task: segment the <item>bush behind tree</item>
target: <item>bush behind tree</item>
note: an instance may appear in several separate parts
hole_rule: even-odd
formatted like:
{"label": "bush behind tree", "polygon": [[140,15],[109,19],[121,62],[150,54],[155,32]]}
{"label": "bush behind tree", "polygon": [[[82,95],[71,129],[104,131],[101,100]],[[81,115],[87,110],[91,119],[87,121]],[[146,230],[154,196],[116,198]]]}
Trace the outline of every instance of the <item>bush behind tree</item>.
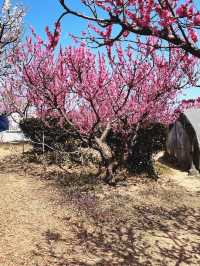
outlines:
{"label": "bush behind tree", "polygon": [[20,123],[20,127],[22,131],[26,138],[30,139],[32,143],[34,149],[37,153],[41,153],[43,149],[43,137],[44,139],[44,148],[45,152],[48,151],[59,150],[72,151],[76,147],[78,143],[76,142],[79,140],[76,140],[74,135],[72,136],[73,132],[72,128],[66,123],[61,127],[57,118],[48,118],[45,123],[41,118],[25,118],[27,119],[23,119]]}
{"label": "bush behind tree", "polygon": [[[124,136],[120,133],[118,133],[111,131],[109,135],[107,140],[112,149],[115,153],[116,159],[117,157],[119,162],[120,160],[126,169],[127,168],[129,171],[137,174],[146,173],[150,176],[156,176],[154,169],[153,154],[161,150],[165,149],[168,127],[160,123],[151,123],[147,126],[139,129],[137,137],[132,144],[132,136],[128,136],[128,147],[127,151],[125,146],[123,145],[124,141]],[[126,152],[127,152],[127,156],[124,156]],[[125,157],[125,161],[124,158]]]}

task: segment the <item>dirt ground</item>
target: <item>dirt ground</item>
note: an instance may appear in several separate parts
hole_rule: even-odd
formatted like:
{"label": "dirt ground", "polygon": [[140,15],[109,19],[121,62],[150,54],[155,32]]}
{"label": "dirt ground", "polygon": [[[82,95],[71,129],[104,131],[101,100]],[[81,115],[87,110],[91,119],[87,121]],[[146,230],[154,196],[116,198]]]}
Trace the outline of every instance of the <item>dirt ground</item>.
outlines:
{"label": "dirt ground", "polygon": [[151,181],[146,178],[129,176],[126,182],[120,184],[116,187],[109,187],[95,180],[93,169],[85,169],[78,167],[69,167],[64,172],[54,166],[47,166],[31,162],[26,155],[22,156],[22,146],[12,145],[0,145],[0,265],[7,266],[36,265],[40,266],[89,265],[107,266],[118,265],[126,266],[133,265],[173,266],[200,265],[200,177],[190,177],[185,173],[158,163],[158,168],[161,174],[159,182]]}

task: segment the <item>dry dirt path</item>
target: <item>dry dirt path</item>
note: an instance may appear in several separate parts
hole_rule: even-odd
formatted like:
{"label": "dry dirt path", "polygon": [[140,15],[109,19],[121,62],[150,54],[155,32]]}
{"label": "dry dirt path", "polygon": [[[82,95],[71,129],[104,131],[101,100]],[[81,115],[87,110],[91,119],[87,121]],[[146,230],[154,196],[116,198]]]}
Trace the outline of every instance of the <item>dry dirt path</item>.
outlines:
{"label": "dry dirt path", "polygon": [[[0,266],[20,266],[24,265],[28,266],[37,265],[39,266],[72,265],[64,262],[64,257],[70,260],[71,248],[74,241],[74,236],[67,222],[68,217],[71,215],[70,210],[61,205],[61,198],[57,192],[55,187],[52,187],[44,181],[39,179],[35,179],[20,173],[16,170],[9,171],[9,165],[6,173],[0,173]],[[15,150],[1,150],[0,165],[6,169],[1,160]]]}
{"label": "dry dirt path", "polygon": [[[52,243],[62,236],[63,241],[59,241],[56,247],[57,249],[57,256],[69,252],[66,247],[72,244],[72,233],[70,228],[63,219],[69,216],[69,212],[61,207],[57,202],[59,199],[51,188],[46,187],[44,183],[38,180],[33,180],[27,177],[11,174],[5,175],[0,173],[0,265],[10,266],[31,265],[54,265],[53,258],[53,254],[47,253]],[[47,252],[46,257],[44,252],[45,248]],[[42,252],[42,257],[40,256],[40,252]]]}
{"label": "dry dirt path", "polygon": [[200,193],[200,175],[196,176],[192,176],[187,174],[189,173],[174,169],[172,170],[171,179],[179,185],[184,187],[188,192]]}
{"label": "dry dirt path", "polygon": [[34,182],[31,179],[13,174],[3,175],[1,173],[0,178],[0,265],[7,265],[11,266],[24,265],[36,265],[40,262],[35,255],[38,251],[36,250],[38,245],[44,244],[44,246],[48,236],[48,232],[52,232],[59,234],[60,230],[67,232],[68,228],[59,219],[59,209],[55,204],[55,197],[51,198],[46,194],[50,192],[48,188],[46,191],[45,185],[41,181]]}
{"label": "dry dirt path", "polygon": [[[183,187],[187,190],[186,191],[193,193],[199,193],[200,195],[200,175],[193,176],[188,174],[188,172],[177,170],[179,169],[170,168],[170,171],[169,178],[173,181],[178,185]],[[158,160],[163,156],[163,152],[159,152],[155,158],[157,160]]]}

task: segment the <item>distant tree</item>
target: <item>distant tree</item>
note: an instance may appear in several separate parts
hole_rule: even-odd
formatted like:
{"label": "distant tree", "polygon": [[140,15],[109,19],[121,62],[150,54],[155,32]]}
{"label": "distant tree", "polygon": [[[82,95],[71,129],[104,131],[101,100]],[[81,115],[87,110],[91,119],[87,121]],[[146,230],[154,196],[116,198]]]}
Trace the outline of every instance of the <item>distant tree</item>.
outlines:
{"label": "distant tree", "polygon": [[5,81],[5,77],[13,72],[12,65],[10,61],[10,56],[18,46],[20,41],[20,39],[23,29],[23,18],[25,14],[25,9],[21,6],[16,6],[12,7],[10,1],[8,0],[4,0],[3,4],[0,10],[0,87],[1,85],[0,94],[0,101],[1,99],[0,111],[2,112],[6,111],[5,108],[7,108],[9,104],[4,105],[4,100],[8,101],[5,96],[5,92],[4,88],[6,87]]}
{"label": "distant tree", "polygon": [[18,7],[16,6],[12,7],[10,1],[8,0],[4,0],[4,1],[3,5],[1,9],[0,20],[0,73],[0,78],[6,71],[6,69],[10,67],[10,66],[7,59],[11,51],[11,50],[15,49],[17,45],[19,42],[23,27],[22,22],[23,24],[23,18],[25,13],[23,7]]}

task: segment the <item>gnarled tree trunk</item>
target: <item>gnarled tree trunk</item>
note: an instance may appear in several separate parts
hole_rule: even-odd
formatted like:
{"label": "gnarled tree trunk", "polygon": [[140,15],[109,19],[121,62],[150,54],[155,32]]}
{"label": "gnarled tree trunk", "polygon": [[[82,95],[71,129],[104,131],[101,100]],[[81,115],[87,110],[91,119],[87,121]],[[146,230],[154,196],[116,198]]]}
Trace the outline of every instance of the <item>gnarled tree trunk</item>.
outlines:
{"label": "gnarled tree trunk", "polygon": [[110,146],[107,144],[106,139],[111,129],[111,125],[112,124],[108,123],[100,138],[96,137],[95,138],[96,143],[101,153],[102,158],[106,169],[104,175],[103,180],[107,183],[111,185],[114,185],[115,183],[114,179],[114,175],[116,171],[118,164],[112,151]]}

